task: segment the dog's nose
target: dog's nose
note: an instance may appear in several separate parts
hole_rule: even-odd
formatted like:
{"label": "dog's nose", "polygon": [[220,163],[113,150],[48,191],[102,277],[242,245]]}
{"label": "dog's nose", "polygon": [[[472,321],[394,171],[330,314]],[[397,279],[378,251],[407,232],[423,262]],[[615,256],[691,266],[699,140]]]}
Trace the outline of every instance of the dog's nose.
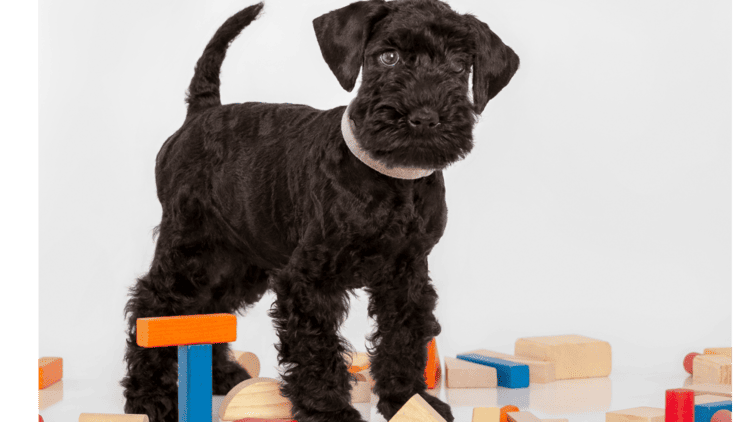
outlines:
{"label": "dog's nose", "polygon": [[408,117],[409,124],[413,127],[418,128],[433,128],[440,124],[439,121],[439,116],[437,112],[431,109],[424,107],[411,112]]}

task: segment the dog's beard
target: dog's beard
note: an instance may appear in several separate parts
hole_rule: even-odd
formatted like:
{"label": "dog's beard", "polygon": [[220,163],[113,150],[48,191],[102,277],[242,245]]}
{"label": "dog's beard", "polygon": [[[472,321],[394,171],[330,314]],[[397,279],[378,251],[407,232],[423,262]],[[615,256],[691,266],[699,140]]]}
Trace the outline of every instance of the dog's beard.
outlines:
{"label": "dog's beard", "polygon": [[475,121],[475,116],[470,102],[463,99],[447,107],[434,107],[440,116],[440,125],[431,129],[413,128],[408,121],[408,112],[417,107],[397,101],[382,101],[371,108],[364,107],[355,100],[353,113],[357,126],[357,138],[364,149],[374,158],[390,166],[418,167],[436,169],[441,169],[466,157],[473,147],[472,132]]}

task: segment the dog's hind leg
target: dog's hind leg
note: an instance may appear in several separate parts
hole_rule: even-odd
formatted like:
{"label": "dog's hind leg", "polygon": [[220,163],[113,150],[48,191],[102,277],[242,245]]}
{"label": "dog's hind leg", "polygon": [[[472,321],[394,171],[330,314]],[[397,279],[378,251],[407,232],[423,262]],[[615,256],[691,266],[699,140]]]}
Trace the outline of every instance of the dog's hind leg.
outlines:
{"label": "dog's hind leg", "polygon": [[[147,414],[152,422],[176,422],[178,417],[177,400],[177,347],[143,348],[136,344],[136,322],[138,318],[164,316],[218,313],[231,313],[258,300],[266,289],[268,281],[265,272],[249,264],[242,253],[218,239],[215,231],[201,225],[175,231],[170,221],[163,221],[152,265],[148,274],[138,280],[131,290],[131,296],[125,309],[128,319],[128,333],[126,354],[127,372],[121,384],[125,389],[125,412]],[[228,344],[213,345],[213,364],[214,394],[224,394],[236,384],[249,377],[246,371],[229,357]]]}

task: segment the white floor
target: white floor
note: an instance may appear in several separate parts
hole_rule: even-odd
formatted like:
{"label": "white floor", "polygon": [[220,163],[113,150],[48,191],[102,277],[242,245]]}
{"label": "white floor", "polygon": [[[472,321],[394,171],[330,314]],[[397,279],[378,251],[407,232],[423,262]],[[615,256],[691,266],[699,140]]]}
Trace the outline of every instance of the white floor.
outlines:
{"label": "white floor", "polygon": [[[609,377],[580,380],[564,380],[546,384],[531,384],[529,388],[519,389],[508,389],[500,387],[492,389],[447,389],[443,387],[431,391],[450,404],[457,422],[470,422],[473,407],[500,407],[510,404],[531,412],[540,418],[568,418],[570,422],[603,422],[607,411],[643,406],[664,407],[665,390],[684,386],[693,380],[686,372],[649,373],[645,371],[619,370],[615,368]],[[121,388],[116,382],[64,376],[63,380],[40,392],[40,399],[47,403],[39,412],[46,422],[76,421],[80,413],[122,413],[124,401]],[[386,421],[375,408],[377,398],[373,396],[372,403],[355,405],[366,421],[377,422]],[[213,422],[219,421],[217,412],[224,396],[213,396]]]}

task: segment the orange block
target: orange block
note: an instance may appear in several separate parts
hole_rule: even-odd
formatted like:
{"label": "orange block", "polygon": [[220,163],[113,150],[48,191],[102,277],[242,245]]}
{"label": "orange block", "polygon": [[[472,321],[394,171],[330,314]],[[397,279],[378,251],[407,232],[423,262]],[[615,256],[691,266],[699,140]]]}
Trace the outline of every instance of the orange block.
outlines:
{"label": "orange block", "polygon": [[39,389],[43,389],[62,379],[63,371],[63,362],[62,358],[56,357],[44,357],[38,359],[39,375]]}
{"label": "orange block", "polygon": [[500,409],[501,413],[500,422],[508,422],[508,418],[507,413],[512,412],[520,412],[519,408],[513,405],[506,405]]}
{"label": "orange block", "polygon": [[425,371],[425,377],[428,390],[436,387],[440,378],[441,373],[439,357],[436,345],[436,341],[434,337],[428,344],[428,359]]}
{"label": "orange block", "polygon": [[137,323],[137,345],[148,348],[197,344],[208,344],[232,342],[236,340],[236,330],[237,324],[236,317],[231,314],[211,314],[207,315],[197,315],[147,318],[138,318]]}

